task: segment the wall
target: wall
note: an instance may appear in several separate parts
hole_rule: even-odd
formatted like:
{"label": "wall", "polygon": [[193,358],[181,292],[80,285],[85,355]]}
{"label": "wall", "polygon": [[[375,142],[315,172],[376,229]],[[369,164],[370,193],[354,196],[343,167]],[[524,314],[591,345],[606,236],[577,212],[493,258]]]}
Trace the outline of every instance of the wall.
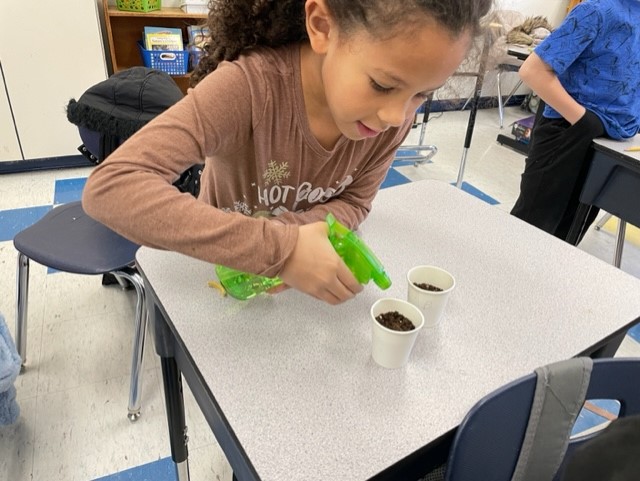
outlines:
{"label": "wall", "polygon": [[559,25],[565,16],[568,3],[568,0],[495,0],[496,9],[509,9],[516,10],[528,16],[532,16],[541,15],[546,16],[550,23],[554,26]]}
{"label": "wall", "polygon": [[[526,17],[539,15],[545,16],[553,26],[559,25],[565,17],[569,0],[495,0],[494,10],[515,10],[521,13]],[[454,77],[441,89],[435,95],[436,100],[466,99],[473,95],[475,87],[475,79]],[[490,66],[484,78],[481,96],[487,98],[495,98],[497,94],[496,73]],[[516,73],[503,74],[501,82],[502,92],[505,97],[516,86],[519,79]],[[478,69],[471,58],[466,65],[462,67],[464,71],[474,71]],[[531,90],[523,85],[518,88],[514,95],[527,95]],[[497,51],[493,50],[489,63],[495,63],[499,55]]]}

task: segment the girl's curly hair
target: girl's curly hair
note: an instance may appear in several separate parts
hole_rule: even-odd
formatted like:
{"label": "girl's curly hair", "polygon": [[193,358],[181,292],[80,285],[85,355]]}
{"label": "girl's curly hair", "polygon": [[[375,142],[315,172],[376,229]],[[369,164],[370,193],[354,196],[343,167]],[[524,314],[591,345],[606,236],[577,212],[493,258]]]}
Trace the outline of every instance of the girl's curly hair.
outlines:
{"label": "girl's curly hair", "polygon": [[[276,47],[308,39],[305,23],[305,0],[210,0],[207,24],[210,33],[201,58],[190,79],[191,86],[194,86],[223,61],[236,59],[243,51],[261,45]],[[347,34],[363,27],[370,33],[382,37],[389,34],[399,27],[418,27],[426,13],[456,36],[469,27],[477,34],[480,30],[480,19],[489,12],[493,0],[408,0],[400,2],[390,2],[386,0],[326,0],[326,4],[342,33]]]}

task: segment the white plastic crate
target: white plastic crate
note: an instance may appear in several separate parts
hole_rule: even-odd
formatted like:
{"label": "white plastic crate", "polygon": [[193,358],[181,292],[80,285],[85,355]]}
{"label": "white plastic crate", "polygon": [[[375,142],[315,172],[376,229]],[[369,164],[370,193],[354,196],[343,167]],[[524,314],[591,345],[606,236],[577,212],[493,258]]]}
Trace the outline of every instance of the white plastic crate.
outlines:
{"label": "white plastic crate", "polygon": [[181,3],[180,7],[185,13],[196,14],[207,14],[209,9],[208,8],[208,0],[189,0]]}

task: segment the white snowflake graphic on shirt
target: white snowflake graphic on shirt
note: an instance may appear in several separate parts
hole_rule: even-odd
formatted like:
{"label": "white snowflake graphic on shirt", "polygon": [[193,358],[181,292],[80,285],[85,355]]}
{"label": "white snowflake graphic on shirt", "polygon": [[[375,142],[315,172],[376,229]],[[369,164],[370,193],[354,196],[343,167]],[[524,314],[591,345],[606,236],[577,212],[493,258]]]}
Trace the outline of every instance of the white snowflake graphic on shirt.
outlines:
{"label": "white snowflake graphic on shirt", "polygon": [[234,204],[234,210],[248,216],[252,215],[252,211],[251,209],[245,201],[235,201]]}
{"label": "white snowflake graphic on shirt", "polygon": [[288,169],[288,162],[282,162],[278,164],[273,160],[269,162],[268,167],[263,176],[265,180],[265,185],[269,185],[272,183],[276,185],[281,185],[283,181],[289,177],[290,173]]}

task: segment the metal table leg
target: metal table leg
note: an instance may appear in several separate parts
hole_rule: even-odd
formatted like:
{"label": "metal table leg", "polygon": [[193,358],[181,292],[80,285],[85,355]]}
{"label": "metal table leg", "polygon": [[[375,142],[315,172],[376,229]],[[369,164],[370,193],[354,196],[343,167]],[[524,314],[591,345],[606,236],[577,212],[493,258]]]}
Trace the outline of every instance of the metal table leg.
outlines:
{"label": "metal table leg", "polygon": [[167,321],[158,305],[153,288],[145,291],[146,296],[147,310],[154,337],[156,352],[160,356],[164,391],[172,459],[176,467],[176,481],[189,481],[190,477],[188,462],[188,440],[184,405],[182,375],[176,360],[175,340],[170,331]]}
{"label": "metal table leg", "polygon": [[456,185],[457,188],[462,188],[462,184],[466,165],[466,159],[471,143],[478,106],[481,94],[488,54],[491,42],[490,34],[485,37],[482,53],[477,72],[463,72],[454,74],[454,76],[472,77],[476,78],[475,88],[464,143],[463,152],[460,163]]}
{"label": "metal table leg", "polygon": [[172,457],[176,467],[177,481],[189,481],[188,452],[187,444],[188,442],[187,429],[185,421],[185,417],[182,382],[181,375],[174,357],[162,357],[161,362],[166,406]]}

